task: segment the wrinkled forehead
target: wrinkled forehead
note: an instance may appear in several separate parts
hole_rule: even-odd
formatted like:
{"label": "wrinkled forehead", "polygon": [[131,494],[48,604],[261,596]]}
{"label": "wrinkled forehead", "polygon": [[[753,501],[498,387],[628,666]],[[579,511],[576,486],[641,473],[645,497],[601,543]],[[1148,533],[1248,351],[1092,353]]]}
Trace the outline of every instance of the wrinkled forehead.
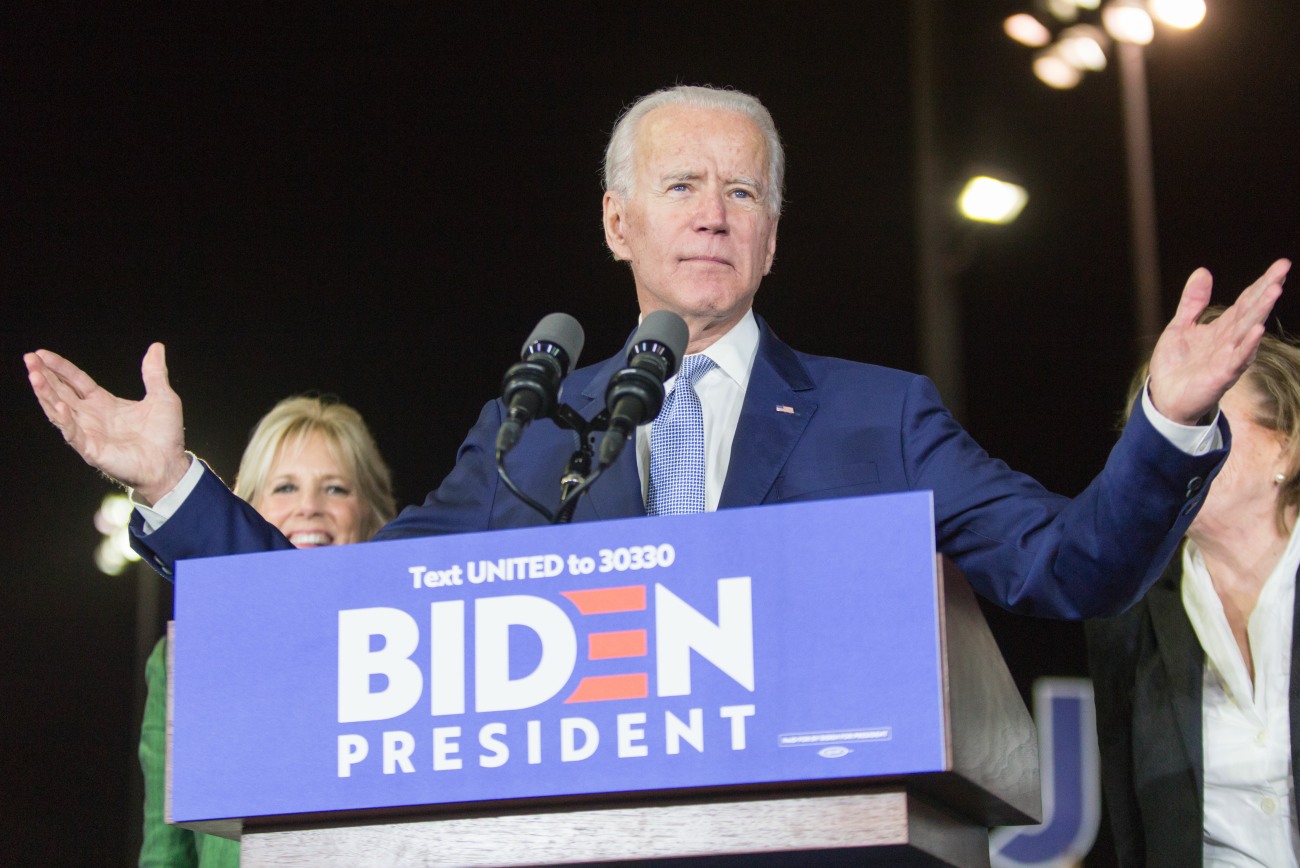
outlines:
{"label": "wrinkled forehead", "polygon": [[731,110],[683,105],[667,105],[655,109],[642,118],[637,131],[636,165],[638,174],[645,173],[654,176],[704,172],[713,172],[766,183],[768,157],[766,140],[757,124],[745,114]]}

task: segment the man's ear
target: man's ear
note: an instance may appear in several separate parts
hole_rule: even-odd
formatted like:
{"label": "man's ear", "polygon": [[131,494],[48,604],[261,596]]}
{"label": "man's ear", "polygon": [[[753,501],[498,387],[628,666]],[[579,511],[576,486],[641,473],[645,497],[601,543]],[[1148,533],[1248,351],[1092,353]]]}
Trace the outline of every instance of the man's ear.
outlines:
{"label": "man's ear", "polygon": [[767,252],[763,274],[765,276],[770,274],[775,254],[779,218],[775,218],[773,222],[769,239]]}
{"label": "man's ear", "polygon": [[610,191],[606,191],[602,200],[603,221],[606,243],[616,260],[631,261],[632,253],[626,238],[626,226],[625,203],[621,197]]}

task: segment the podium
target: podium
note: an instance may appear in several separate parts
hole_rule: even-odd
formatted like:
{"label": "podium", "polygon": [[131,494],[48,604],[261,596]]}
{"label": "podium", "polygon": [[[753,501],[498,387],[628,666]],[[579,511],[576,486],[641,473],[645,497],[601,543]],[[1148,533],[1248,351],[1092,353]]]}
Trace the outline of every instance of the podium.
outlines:
{"label": "podium", "polygon": [[183,562],[178,568],[169,717],[169,818],[187,828],[241,838],[243,865],[454,866],[653,863],[667,865],[988,865],[988,827],[1039,822],[1040,792],[1035,729],[965,580],[953,565],[933,556],[933,523],[928,492],[662,517]]}

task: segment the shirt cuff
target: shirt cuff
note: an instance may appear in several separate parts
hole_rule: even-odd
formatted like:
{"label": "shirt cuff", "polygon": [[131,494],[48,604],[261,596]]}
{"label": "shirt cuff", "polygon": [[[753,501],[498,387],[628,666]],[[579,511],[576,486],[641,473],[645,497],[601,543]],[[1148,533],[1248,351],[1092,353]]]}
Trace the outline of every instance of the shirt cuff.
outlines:
{"label": "shirt cuff", "polygon": [[144,530],[146,534],[152,533],[162,526],[170,517],[176,513],[197,485],[204,472],[204,463],[191,453],[185,453],[192,459],[188,470],[175,487],[150,507],[134,499],[134,490],[128,489],[128,495],[134,508],[140,515],[144,523]]}
{"label": "shirt cuff", "polygon": [[1149,380],[1142,390],[1142,409],[1147,419],[1155,429],[1179,450],[1189,455],[1198,456],[1222,448],[1223,439],[1218,427],[1219,412],[1216,408],[1214,416],[1208,425],[1185,425],[1173,421],[1162,415],[1154,406],[1149,394]]}

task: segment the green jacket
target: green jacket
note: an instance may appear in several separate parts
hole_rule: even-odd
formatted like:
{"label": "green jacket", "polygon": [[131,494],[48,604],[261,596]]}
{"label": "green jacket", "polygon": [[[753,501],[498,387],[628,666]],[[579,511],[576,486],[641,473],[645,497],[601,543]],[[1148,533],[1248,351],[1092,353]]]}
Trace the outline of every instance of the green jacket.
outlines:
{"label": "green jacket", "polygon": [[167,641],[163,637],[157,643],[147,662],[145,674],[148,688],[139,746],[139,757],[144,779],[144,805],[143,838],[139,859],[140,868],[238,868],[240,861],[240,845],[237,841],[192,831],[168,824],[164,819],[167,675],[166,670]]}

